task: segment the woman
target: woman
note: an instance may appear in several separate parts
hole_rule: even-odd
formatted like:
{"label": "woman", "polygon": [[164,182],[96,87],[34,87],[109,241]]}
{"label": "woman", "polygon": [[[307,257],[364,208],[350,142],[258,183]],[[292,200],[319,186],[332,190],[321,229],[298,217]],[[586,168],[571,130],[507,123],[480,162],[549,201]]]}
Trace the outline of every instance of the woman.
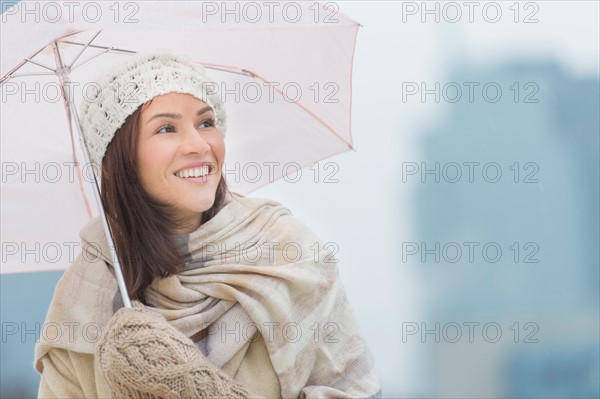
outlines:
{"label": "woman", "polygon": [[228,191],[222,171],[225,153],[226,114],[218,94],[206,92],[210,82],[204,69],[185,58],[166,53],[138,55],[99,80],[97,96],[81,106],[82,129],[93,162],[101,166],[101,195],[129,293],[135,304],[135,310],[119,310],[122,306],[107,244],[99,217],[89,222],[80,233],[84,250],[59,281],[46,320],[45,332],[56,326],[57,335],[44,334],[36,347],[35,368],[42,374],[39,397],[187,397],[197,396],[266,397],[376,397],[381,394],[378,377],[369,351],[360,334],[337,271],[321,241],[285,207],[272,200],[249,198]]}

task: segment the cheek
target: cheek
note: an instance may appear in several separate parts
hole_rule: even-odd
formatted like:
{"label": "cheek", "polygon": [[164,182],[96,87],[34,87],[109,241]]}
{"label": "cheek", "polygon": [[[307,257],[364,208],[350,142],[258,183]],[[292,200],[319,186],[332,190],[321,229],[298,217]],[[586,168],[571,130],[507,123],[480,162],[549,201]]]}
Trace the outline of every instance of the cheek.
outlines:
{"label": "cheek", "polygon": [[219,137],[215,139],[211,145],[212,150],[219,163],[222,163],[224,159],[225,155],[225,145],[222,136],[219,136]]}
{"label": "cheek", "polygon": [[160,146],[150,142],[140,143],[137,153],[138,161],[138,173],[144,185],[148,187],[158,182],[167,164],[166,149],[164,146]]}
{"label": "cheek", "polygon": [[148,172],[148,168],[151,166],[149,162],[149,149],[147,145],[139,143],[141,144],[138,147],[137,153],[138,163],[138,172],[142,179],[144,181]]}

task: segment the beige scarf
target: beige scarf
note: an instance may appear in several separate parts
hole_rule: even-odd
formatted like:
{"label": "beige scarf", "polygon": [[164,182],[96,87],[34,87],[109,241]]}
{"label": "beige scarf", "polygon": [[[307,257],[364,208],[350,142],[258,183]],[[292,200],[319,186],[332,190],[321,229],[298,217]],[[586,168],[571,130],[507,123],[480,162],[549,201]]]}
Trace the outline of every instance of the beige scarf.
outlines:
{"label": "beige scarf", "polygon": [[[147,290],[148,301],[154,310],[161,314],[176,328],[190,338],[203,330],[208,334],[201,342],[206,357],[217,367],[221,367],[244,349],[257,331],[261,334],[268,352],[263,362],[270,362],[278,378],[282,397],[368,397],[380,394],[380,385],[373,359],[361,335],[338,274],[337,264],[321,240],[286,208],[275,201],[245,197],[228,193],[226,204],[220,212],[192,233],[174,237],[180,249],[186,256],[186,269],[179,274],[155,281]],[[85,353],[93,353],[102,328],[120,306],[119,292],[110,266],[110,256],[100,221],[97,217],[81,231],[83,251],[59,283],[45,323],[55,323],[63,333],[55,337],[43,336],[36,348],[36,367],[40,367],[39,360],[52,346]]]}

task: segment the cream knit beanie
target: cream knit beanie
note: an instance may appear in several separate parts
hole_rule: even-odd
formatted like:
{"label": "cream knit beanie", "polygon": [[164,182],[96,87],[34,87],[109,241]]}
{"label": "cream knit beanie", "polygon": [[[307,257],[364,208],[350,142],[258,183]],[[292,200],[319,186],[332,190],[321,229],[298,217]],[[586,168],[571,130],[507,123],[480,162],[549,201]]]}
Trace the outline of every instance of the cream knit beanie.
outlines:
{"label": "cream knit beanie", "polygon": [[100,174],[102,160],[108,145],[127,118],[142,105],[157,96],[173,92],[193,95],[204,102],[214,110],[216,126],[224,137],[226,130],[226,114],[214,81],[209,78],[204,67],[194,63],[187,57],[174,55],[166,51],[155,52],[155,53],[135,55],[125,63],[103,75],[95,82],[96,92],[82,100],[79,112],[82,132],[85,139],[94,169]]}

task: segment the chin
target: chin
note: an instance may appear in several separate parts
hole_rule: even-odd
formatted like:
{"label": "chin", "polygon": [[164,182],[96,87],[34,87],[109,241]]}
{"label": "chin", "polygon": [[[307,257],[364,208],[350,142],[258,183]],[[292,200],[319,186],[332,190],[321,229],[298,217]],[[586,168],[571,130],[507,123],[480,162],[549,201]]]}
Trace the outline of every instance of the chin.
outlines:
{"label": "chin", "polygon": [[208,210],[214,205],[215,199],[216,197],[214,192],[210,197],[206,196],[204,196],[197,201],[193,204],[189,204],[192,206],[189,208],[194,210],[192,211],[199,212],[204,212]]}

